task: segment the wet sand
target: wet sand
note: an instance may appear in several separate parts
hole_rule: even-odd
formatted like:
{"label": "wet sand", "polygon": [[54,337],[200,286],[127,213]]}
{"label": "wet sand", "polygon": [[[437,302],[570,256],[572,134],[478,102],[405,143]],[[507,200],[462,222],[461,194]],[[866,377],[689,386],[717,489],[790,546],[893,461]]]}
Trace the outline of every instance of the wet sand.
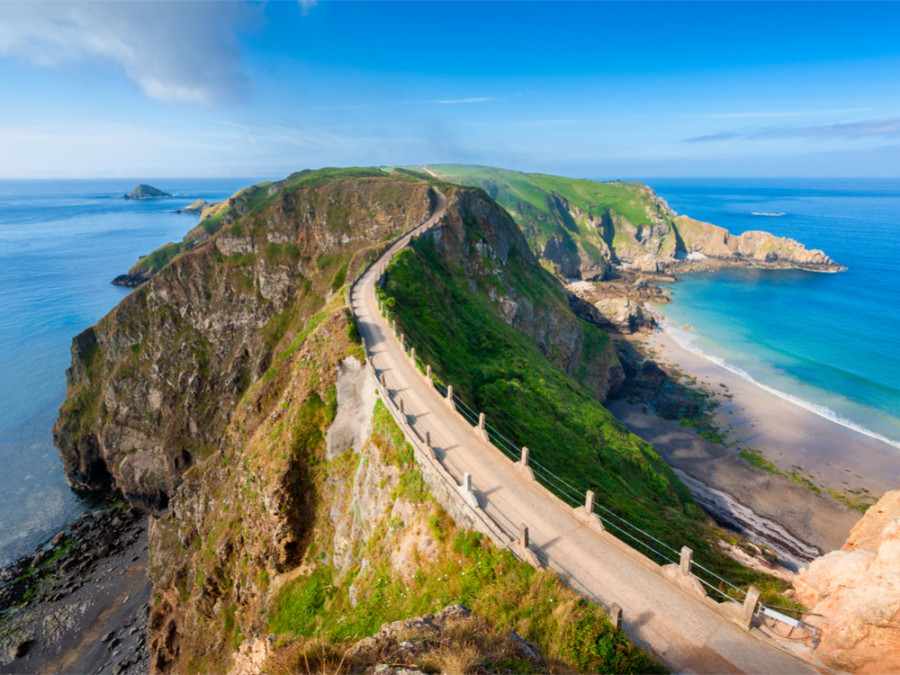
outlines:
{"label": "wet sand", "polygon": [[[897,488],[900,471],[900,451],[779,398],[681,346],[663,331],[658,331],[643,342],[650,355],[668,372],[696,378],[694,384],[711,391],[720,405],[716,412],[716,422],[735,446],[728,447],[708,442],[692,431],[647,411],[642,405],[620,400],[607,402],[610,410],[634,433],[652,443],[694,493],[696,499],[720,521],[746,533],[750,539],[773,546],[787,565],[795,569],[814,557],[841,547],[850,530],[862,515],[827,495],[828,488],[852,496],[870,495],[873,501],[886,491]],[[793,479],[754,467],[736,454],[741,449],[753,449],[786,473],[806,477],[823,489],[820,495]]]}
{"label": "wet sand", "polygon": [[646,343],[660,361],[675,364],[684,372],[697,378],[697,382],[713,392],[720,406],[716,414],[717,423],[739,447],[756,450],[783,471],[788,472],[795,467],[821,485],[843,491],[850,489],[866,489],[876,501],[887,490],[900,488],[900,451],[885,443],[848,428],[779,397],[682,347],[663,331],[657,331]]}

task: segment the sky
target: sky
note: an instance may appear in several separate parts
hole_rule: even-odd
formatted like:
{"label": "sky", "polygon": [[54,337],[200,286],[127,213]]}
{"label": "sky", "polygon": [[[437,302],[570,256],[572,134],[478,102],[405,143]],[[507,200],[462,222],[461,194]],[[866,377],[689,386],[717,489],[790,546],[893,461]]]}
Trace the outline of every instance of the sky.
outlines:
{"label": "sky", "polygon": [[480,164],[598,179],[670,177],[900,176],[900,2],[679,2],[351,1],[229,2],[201,1],[1,2],[0,6],[0,178],[201,177],[283,176],[302,168],[450,163]]}

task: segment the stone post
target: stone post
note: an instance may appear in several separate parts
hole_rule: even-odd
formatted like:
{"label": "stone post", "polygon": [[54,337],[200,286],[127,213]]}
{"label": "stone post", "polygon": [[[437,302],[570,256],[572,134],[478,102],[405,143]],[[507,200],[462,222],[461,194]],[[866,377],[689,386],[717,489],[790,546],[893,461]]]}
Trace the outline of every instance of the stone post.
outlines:
{"label": "stone post", "polygon": [[453,397],[453,386],[448,384],[447,391],[446,400],[451,409],[454,410],[456,409],[455,403]]}
{"label": "stone post", "polygon": [[471,474],[465,471],[463,478],[463,490],[467,493],[472,493],[471,480]]}
{"label": "stone post", "polygon": [[403,347],[405,351],[405,334],[401,332],[400,335],[400,341],[401,347]]}
{"label": "stone post", "polygon": [[585,510],[589,515],[594,513],[594,507],[595,493],[589,489],[586,493],[585,502],[584,506]]}
{"label": "stone post", "polygon": [[520,538],[519,542],[524,550],[528,550],[530,545],[529,533],[527,525],[523,524],[520,525]]}
{"label": "stone post", "polygon": [[415,365],[416,357],[416,352],[415,347],[411,347],[410,352],[410,356],[411,360]]}
{"label": "stone post", "polygon": [[483,434],[485,433],[485,420],[486,418],[484,413],[479,413],[479,418],[478,427],[479,431]]}
{"label": "stone post", "polygon": [[688,546],[683,546],[681,550],[680,565],[680,573],[685,576],[689,576],[691,574],[693,551]]}
{"label": "stone post", "polygon": [[367,345],[366,338],[362,336],[361,341],[363,350],[365,355],[368,355]]}
{"label": "stone post", "polygon": [[523,446],[521,450],[520,463],[523,467],[528,467],[530,458],[530,452],[528,448]]}
{"label": "stone post", "polygon": [[616,631],[620,631],[622,623],[622,609],[618,604],[614,603],[609,607],[609,617],[611,622],[613,626]]}
{"label": "stone post", "polygon": [[430,385],[433,385],[433,382],[431,374],[431,368],[430,364],[426,364],[426,378]]}
{"label": "stone post", "polygon": [[404,401],[401,397],[399,400],[399,408],[401,415],[405,415]]}
{"label": "stone post", "polygon": [[761,595],[761,591],[752,585],[748,590],[741,612],[741,624],[747,631],[751,627],[757,604]]}

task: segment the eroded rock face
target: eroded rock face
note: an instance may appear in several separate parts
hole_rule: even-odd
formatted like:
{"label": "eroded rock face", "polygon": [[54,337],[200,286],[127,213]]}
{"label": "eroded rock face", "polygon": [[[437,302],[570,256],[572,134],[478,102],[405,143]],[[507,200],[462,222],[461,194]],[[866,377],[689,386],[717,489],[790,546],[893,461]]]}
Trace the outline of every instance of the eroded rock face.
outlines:
{"label": "eroded rock face", "polygon": [[461,267],[472,288],[483,285],[502,318],[518,331],[530,337],[543,355],[583,384],[601,400],[623,380],[623,374],[610,342],[592,358],[586,358],[585,332],[576,315],[569,308],[565,293],[549,277],[545,286],[554,290],[546,292],[555,295],[534,301],[531,288],[524,288],[515,281],[517,267],[527,267],[529,276],[538,279],[547,274],[531,251],[523,234],[510,215],[474,191],[457,190],[448,205],[446,217],[428,236],[434,237],[436,248],[452,270]]}
{"label": "eroded rock face", "polygon": [[67,374],[67,397],[53,431],[69,484],[78,489],[101,490],[115,484],[132,504],[151,512],[164,509],[187,469],[220,447],[222,433],[246,389],[267,371],[289,327],[296,329],[362,264],[365,251],[417,225],[430,210],[429,188],[426,183],[401,182],[387,178],[328,181],[272,192],[265,207],[250,212],[245,191],[231,201],[233,222],[201,244],[179,256],[126,298],[97,324],[73,339],[72,365]]}
{"label": "eroded rock face", "polygon": [[900,671],[900,489],[885,494],[866,514],[854,528],[843,548],[816,559],[796,576],[794,584],[799,599],[816,615],[808,620],[820,626],[824,634],[816,653],[826,665],[857,673],[883,673]]}

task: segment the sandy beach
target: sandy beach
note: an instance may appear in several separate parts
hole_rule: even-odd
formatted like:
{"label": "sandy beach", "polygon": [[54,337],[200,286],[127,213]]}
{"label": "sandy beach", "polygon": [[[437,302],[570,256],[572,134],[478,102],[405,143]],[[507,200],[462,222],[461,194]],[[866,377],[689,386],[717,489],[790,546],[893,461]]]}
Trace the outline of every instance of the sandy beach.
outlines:
{"label": "sandy beach", "polygon": [[876,499],[888,490],[900,488],[900,450],[774,395],[757,385],[681,346],[663,330],[654,333],[646,343],[659,361],[676,364],[686,374],[696,377],[698,382],[714,393],[720,405],[716,414],[718,424],[739,447],[756,450],[783,471],[797,469],[821,485],[843,491],[864,488]]}
{"label": "sandy beach", "polygon": [[[841,547],[849,531],[862,515],[827,495],[829,490],[845,494],[848,498],[870,497],[873,502],[887,490],[899,488],[900,451],[778,397],[680,345],[660,329],[643,341],[646,351],[671,375],[695,378],[692,383],[710,391],[720,405],[716,412],[716,424],[726,432],[730,447],[712,443],[674,421],[658,417],[642,405],[624,400],[608,401],[608,408],[636,434],[653,444],[694,493],[696,499],[721,521],[745,532],[752,539],[774,546],[782,560],[794,569],[816,556]],[[737,454],[742,449],[753,449],[787,475],[781,475],[752,466]],[[801,483],[806,478],[820,488],[820,494]]]}

